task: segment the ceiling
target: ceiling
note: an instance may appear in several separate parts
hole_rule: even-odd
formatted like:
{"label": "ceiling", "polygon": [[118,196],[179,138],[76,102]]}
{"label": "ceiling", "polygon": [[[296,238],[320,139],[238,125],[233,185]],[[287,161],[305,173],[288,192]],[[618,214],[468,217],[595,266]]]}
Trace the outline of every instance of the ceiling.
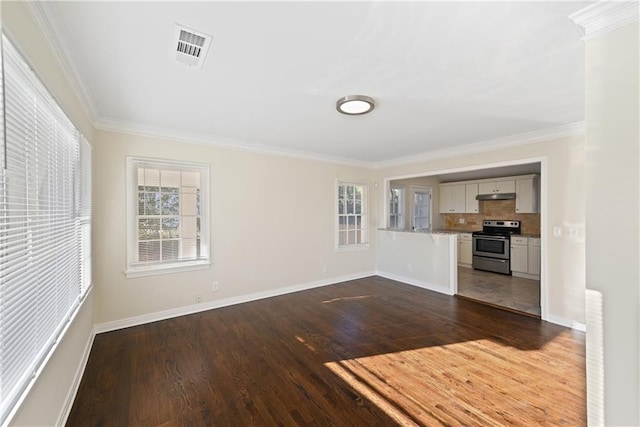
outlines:
{"label": "ceiling", "polygon": [[[584,51],[580,36],[567,16],[589,4],[582,2],[265,2],[91,2],[42,2],[33,8],[42,17],[97,127],[157,135],[224,146],[300,154],[372,164],[465,146],[580,122],[584,119]],[[202,70],[174,62],[174,27],[177,23],[214,37]],[[335,110],[336,99],[349,94],[365,94],[376,99],[375,111],[363,116],[343,116]]]}

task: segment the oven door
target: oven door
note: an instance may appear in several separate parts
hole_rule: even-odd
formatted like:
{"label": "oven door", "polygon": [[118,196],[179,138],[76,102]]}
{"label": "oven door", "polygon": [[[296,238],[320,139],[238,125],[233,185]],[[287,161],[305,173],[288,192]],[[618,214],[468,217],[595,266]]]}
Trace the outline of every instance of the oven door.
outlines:
{"label": "oven door", "polygon": [[501,236],[493,236],[473,235],[473,255],[478,256],[502,259],[508,260],[510,257],[510,241],[509,237]]}

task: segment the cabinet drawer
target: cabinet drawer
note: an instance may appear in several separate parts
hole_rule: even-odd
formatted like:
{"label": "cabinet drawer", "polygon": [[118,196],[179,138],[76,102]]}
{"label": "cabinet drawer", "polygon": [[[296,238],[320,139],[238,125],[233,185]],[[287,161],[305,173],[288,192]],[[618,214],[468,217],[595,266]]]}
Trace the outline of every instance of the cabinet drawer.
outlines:
{"label": "cabinet drawer", "polygon": [[472,234],[470,233],[463,233],[459,234],[459,240],[464,240],[471,241],[472,239]]}
{"label": "cabinet drawer", "polygon": [[511,239],[511,243],[517,245],[528,245],[528,238],[524,237],[516,237],[512,236]]}

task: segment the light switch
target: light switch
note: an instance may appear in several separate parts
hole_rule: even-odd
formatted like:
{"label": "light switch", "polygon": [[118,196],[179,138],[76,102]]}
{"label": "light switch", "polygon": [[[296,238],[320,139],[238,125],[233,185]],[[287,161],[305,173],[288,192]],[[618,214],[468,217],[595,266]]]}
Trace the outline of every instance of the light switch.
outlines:
{"label": "light switch", "polygon": [[579,235],[579,231],[578,228],[574,227],[571,227],[569,230],[569,236],[574,239],[577,239]]}
{"label": "light switch", "polygon": [[561,237],[562,235],[562,228],[558,226],[557,226],[553,228],[553,235],[556,237]]}

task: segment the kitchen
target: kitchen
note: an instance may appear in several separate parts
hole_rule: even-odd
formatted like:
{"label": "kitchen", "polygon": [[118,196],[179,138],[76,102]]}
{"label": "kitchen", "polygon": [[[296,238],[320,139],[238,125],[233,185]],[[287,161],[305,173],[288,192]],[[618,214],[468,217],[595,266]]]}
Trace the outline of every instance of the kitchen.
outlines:
{"label": "kitchen", "polygon": [[[393,179],[389,181],[388,231],[394,233],[392,239],[397,239],[402,232],[417,233],[433,233],[440,236],[449,235],[457,237],[450,243],[457,259],[456,268],[451,267],[450,286],[444,291],[461,297],[527,315],[540,318],[541,312],[541,243],[540,184],[541,162],[534,162],[525,164],[401,179]],[[408,276],[413,276],[416,260],[412,263],[400,264],[395,268],[405,269]],[[431,287],[432,281],[415,284]]]}

